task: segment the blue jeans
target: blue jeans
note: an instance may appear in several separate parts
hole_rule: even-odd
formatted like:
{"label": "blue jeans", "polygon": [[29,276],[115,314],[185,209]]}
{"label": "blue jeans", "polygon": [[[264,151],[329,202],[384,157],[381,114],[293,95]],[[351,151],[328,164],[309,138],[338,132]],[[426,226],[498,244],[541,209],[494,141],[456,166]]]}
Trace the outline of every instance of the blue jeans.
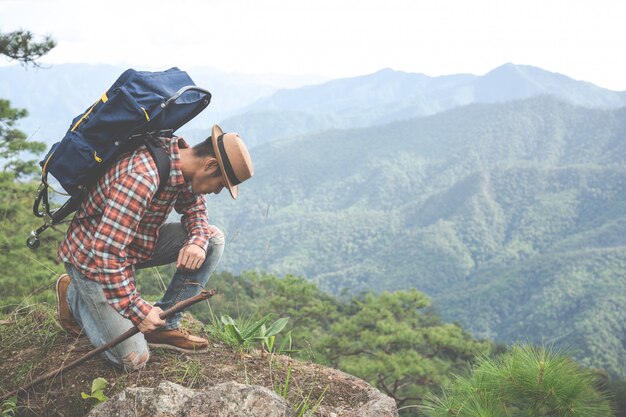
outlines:
{"label": "blue jeans", "polygon": [[[100,283],[87,278],[71,264],[65,264],[66,269],[71,279],[67,292],[67,301],[74,317],[89,339],[92,345],[96,347],[106,344],[133,327],[132,322],[119,314],[106,300]],[[199,294],[218,264],[224,249],[224,236],[217,228],[211,226],[216,232],[210,240],[205,260],[201,267],[195,271],[177,270],[174,275],[162,299],[154,305],[166,310],[178,302]],[[161,226],[154,253],[151,259],[135,267],[139,269],[168,264],[176,262],[180,250],[188,239],[187,233],[181,223],[169,223]],[[106,359],[128,371],[143,366],[149,357],[149,350],[143,334],[139,333],[103,353]],[[166,328],[171,329],[178,328],[181,317],[180,313],[166,320]]]}

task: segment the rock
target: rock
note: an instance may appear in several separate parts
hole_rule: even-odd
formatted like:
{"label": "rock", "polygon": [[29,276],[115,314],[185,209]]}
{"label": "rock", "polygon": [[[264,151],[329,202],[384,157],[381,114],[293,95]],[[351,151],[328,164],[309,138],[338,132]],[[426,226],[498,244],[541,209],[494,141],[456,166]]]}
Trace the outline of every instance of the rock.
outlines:
{"label": "rock", "polygon": [[183,405],[189,401],[194,395],[194,391],[177,384],[168,381],[164,381],[156,388],[127,388],[117,395],[96,407],[87,415],[91,417],[106,417],[110,416],[123,417],[152,416],[157,417],[170,417],[181,416],[180,411]]}
{"label": "rock", "polygon": [[295,415],[293,408],[280,396],[265,387],[245,385],[230,381],[216,386],[208,390],[197,392],[185,406],[182,416],[197,417],[290,417]]}
{"label": "rock", "polygon": [[295,415],[293,408],[283,399],[275,393],[265,387],[245,385],[234,382],[226,382],[204,390],[191,390],[174,383],[167,381],[162,383],[156,388],[128,388],[104,403],[97,406],[87,415],[91,417],[244,417],[291,417]]}
{"label": "rock", "polygon": [[[268,388],[241,384],[233,381],[227,382],[203,389],[191,390],[174,383],[165,381],[156,388],[128,388],[106,402],[95,407],[87,416],[94,417],[233,417],[290,417],[295,415],[293,408],[280,396]],[[361,379],[335,369],[324,368],[322,376],[337,386],[350,386],[358,392],[358,400],[351,405],[333,406],[321,404],[314,415],[334,417],[398,417],[395,401]],[[285,369],[290,365],[286,363]]]}
{"label": "rock", "polygon": [[365,403],[355,410],[349,410],[329,409],[328,407],[322,406],[317,410],[319,414],[324,415],[340,417],[397,417],[398,415],[396,403],[392,398],[382,393],[377,389],[359,378],[336,369],[328,368],[324,371],[329,379],[346,383],[359,388],[364,394]]}

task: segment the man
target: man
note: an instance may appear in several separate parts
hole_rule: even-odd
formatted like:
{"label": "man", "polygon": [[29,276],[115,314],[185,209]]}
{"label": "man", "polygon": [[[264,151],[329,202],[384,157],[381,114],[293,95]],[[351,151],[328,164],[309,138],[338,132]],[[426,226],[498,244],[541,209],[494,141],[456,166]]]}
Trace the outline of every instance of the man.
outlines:
{"label": "man", "polygon": [[[59,258],[65,263],[67,273],[57,280],[57,298],[60,321],[65,330],[78,335],[84,332],[95,347],[111,341],[135,325],[141,332],[104,353],[108,360],[128,371],[145,365],[149,357],[149,345],[191,353],[206,351],[209,342],[180,328],[180,314],[164,321],[159,318],[160,313],[180,301],[198,295],[219,261],[224,247],[224,236],[218,228],[209,224],[203,194],[218,193],[226,186],[234,199],[238,196],[238,184],[253,176],[253,166],[246,145],[236,133],[225,133],[215,124],[210,138],[192,148],[181,138],[172,138],[165,144],[170,158],[170,176],[159,181],[157,167],[145,146],[122,156],[88,192],[77,212],[58,251]],[[177,269],[162,299],[153,306],[141,298],[136,289],[134,270],[176,262]],[[182,215],[181,222],[164,224],[172,208]],[[157,192],[160,181],[167,181],[161,190]]]}

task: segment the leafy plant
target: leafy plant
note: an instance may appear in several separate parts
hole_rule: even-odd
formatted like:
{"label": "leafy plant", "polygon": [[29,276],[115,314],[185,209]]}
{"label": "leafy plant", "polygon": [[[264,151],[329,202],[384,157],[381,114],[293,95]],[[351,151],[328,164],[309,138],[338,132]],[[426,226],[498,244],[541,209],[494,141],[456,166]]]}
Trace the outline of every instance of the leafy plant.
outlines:
{"label": "leafy plant", "polygon": [[[268,329],[264,323],[259,330],[258,338],[261,340],[263,349],[267,350],[267,352],[273,353],[275,343],[276,335],[284,329],[289,319],[288,317],[277,319]],[[295,351],[291,350],[292,346],[292,340],[291,331],[288,333],[278,349],[278,353],[290,353]],[[288,346],[288,351],[284,348]]]}
{"label": "leafy plant", "polygon": [[105,402],[108,398],[103,391],[107,384],[108,384],[107,380],[101,377],[93,379],[92,383],[91,394],[87,394],[83,392],[81,394],[82,398],[86,400],[88,399],[92,399],[96,400],[96,403],[99,404]]}
{"label": "leafy plant", "polygon": [[3,401],[1,409],[2,411],[2,417],[12,417],[15,415],[15,411],[17,407],[17,398],[18,397],[14,396]]}
{"label": "leafy plant", "polygon": [[[236,348],[243,349],[249,349],[253,342],[261,341],[263,346],[271,352],[274,348],[275,336],[283,330],[289,319],[287,318],[280,318],[270,325],[266,327],[266,323],[272,318],[273,314],[271,312],[260,319],[255,321],[251,316],[246,319],[239,318],[236,320],[228,315],[222,315],[219,321],[213,319],[211,324],[207,325],[207,332],[221,339]],[[280,347],[284,347],[283,343]]]}
{"label": "leafy plant", "polygon": [[224,330],[235,342],[237,347],[249,347],[252,341],[256,340],[256,336],[262,326],[268,321],[271,316],[269,314],[256,322],[252,322],[251,319],[245,320],[238,320],[238,322],[228,315],[224,315],[221,317],[221,321],[224,326]]}
{"label": "leafy plant", "polygon": [[609,417],[613,415],[607,396],[598,387],[597,377],[590,371],[582,368],[567,356],[544,347],[540,348],[526,345],[512,347],[508,352],[496,358],[483,357],[469,377],[459,377],[446,389],[441,397],[429,396],[422,408],[428,417],[442,417],[507,416],[518,415],[542,417],[550,416],[571,417]]}

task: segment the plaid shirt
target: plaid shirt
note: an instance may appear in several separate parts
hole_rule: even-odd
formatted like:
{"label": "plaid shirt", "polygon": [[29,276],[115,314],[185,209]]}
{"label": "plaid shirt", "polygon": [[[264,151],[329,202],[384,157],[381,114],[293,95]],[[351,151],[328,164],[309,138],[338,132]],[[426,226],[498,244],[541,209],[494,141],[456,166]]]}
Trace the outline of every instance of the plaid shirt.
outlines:
{"label": "plaid shirt", "polygon": [[182,215],[181,221],[189,236],[187,244],[196,244],[206,251],[211,231],[208,221],[204,197],[191,193],[191,185],[184,182],[178,148],[189,148],[188,144],[181,138],[175,138],[168,144],[171,161],[170,178],[160,193],[156,194],[159,183],[157,166],[144,145],[131,153],[124,154],[88,192],[71,223],[65,238],[59,246],[58,253],[60,260],[72,264],[88,278],[101,283],[105,296],[111,305],[122,315],[128,318],[136,325],[142,321],[152,308],[136,291],[133,266],[149,259],[153,253],[158,236],[159,227],[165,222],[173,207]]}

